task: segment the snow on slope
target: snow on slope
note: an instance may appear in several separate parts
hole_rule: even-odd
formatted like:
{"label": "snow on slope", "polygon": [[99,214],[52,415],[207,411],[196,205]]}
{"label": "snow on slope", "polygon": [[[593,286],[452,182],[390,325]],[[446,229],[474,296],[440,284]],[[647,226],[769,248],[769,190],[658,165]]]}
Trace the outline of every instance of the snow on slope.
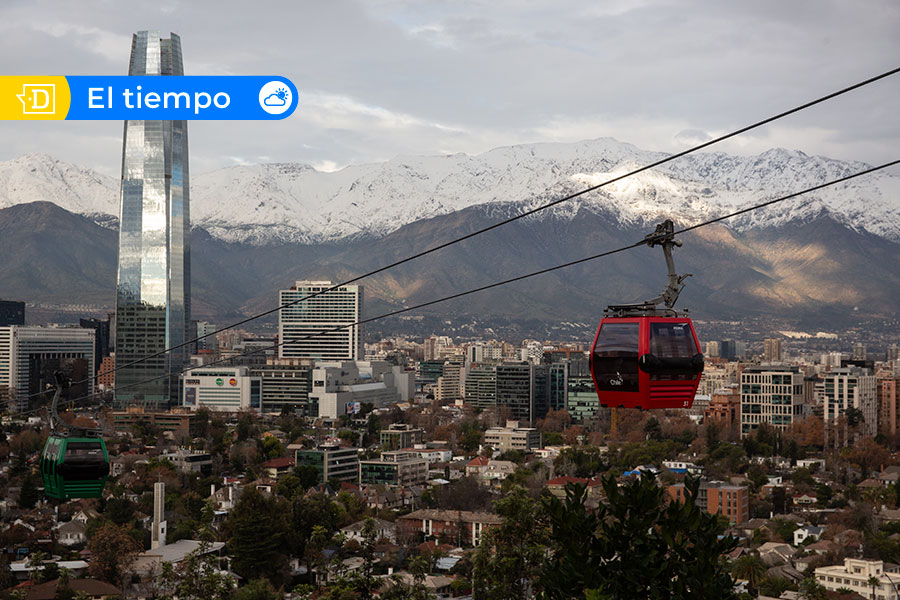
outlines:
{"label": "snow on slope", "polygon": [[[410,222],[452,212],[471,206],[496,202],[520,202],[529,207],[600,182],[666,156],[607,138],[567,144],[535,144],[498,148],[476,156],[463,155],[398,157],[384,163],[350,166],[338,172],[324,173],[302,164],[274,164],[230,167],[191,178],[191,220],[222,239],[259,244],[281,241],[313,243],[359,236],[382,236]],[[606,187],[552,210],[559,216],[574,215],[579,207],[610,212],[623,222],[642,223],[673,216],[685,222],[695,222],[764,200],[796,191],[861,170],[866,165],[808,156],[801,152],[775,149],[756,156],[740,157],[717,153],[695,154]],[[900,242],[900,178],[878,173],[745,216],[729,225],[739,228],[781,224],[792,219],[805,219],[826,210],[852,227]],[[27,155],[0,165],[0,207],[41,199],[50,200],[71,211],[92,216],[117,214],[118,181],[41,155]]]}

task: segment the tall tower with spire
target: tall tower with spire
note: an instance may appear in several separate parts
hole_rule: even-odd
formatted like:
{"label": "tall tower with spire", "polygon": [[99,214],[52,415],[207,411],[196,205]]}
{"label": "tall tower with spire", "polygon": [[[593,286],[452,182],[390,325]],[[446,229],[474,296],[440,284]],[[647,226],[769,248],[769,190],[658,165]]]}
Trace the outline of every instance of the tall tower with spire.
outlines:
{"label": "tall tower with spire", "polygon": [[[115,347],[116,351],[116,401],[123,404],[137,403],[159,408],[178,402],[178,379],[165,374],[181,369],[188,359],[186,347],[130,366],[129,364],[187,341],[190,321],[190,232],[187,121],[126,121],[124,127],[120,203]],[[183,75],[181,40],[175,33],[163,39],[157,31],[140,31],[133,35],[129,75]]]}

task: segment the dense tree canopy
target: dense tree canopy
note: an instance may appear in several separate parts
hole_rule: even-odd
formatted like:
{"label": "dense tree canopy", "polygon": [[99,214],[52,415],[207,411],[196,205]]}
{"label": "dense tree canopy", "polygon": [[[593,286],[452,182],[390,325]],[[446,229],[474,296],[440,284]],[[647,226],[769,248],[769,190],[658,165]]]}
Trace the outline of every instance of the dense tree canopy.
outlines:
{"label": "dense tree canopy", "polygon": [[735,547],[737,541],[730,537],[718,538],[724,529],[717,517],[701,510],[695,503],[699,482],[687,481],[685,503],[666,503],[664,490],[658,487],[650,477],[636,479],[619,487],[614,477],[607,477],[602,481],[607,503],[601,503],[595,512],[586,506],[586,490],[584,486],[568,486],[565,501],[555,497],[546,498],[544,504],[551,530],[551,557],[546,563],[540,579],[544,597],[549,599],[584,598],[588,596],[613,600],[637,598],[666,599],[733,598],[733,583],[720,557]]}

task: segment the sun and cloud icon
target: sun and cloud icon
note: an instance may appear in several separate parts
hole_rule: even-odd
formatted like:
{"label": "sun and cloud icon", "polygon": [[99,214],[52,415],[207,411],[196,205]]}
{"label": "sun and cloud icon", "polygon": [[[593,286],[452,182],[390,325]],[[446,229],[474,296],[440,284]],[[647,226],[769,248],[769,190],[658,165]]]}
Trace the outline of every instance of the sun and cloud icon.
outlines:
{"label": "sun and cloud icon", "polygon": [[259,101],[261,106],[267,113],[275,115],[282,114],[292,107],[293,102],[291,92],[282,81],[270,81],[261,88],[259,95]]}
{"label": "sun and cloud icon", "polygon": [[264,99],[264,105],[273,107],[278,106],[284,106],[287,104],[290,94],[285,88],[279,88],[276,92],[269,95]]}

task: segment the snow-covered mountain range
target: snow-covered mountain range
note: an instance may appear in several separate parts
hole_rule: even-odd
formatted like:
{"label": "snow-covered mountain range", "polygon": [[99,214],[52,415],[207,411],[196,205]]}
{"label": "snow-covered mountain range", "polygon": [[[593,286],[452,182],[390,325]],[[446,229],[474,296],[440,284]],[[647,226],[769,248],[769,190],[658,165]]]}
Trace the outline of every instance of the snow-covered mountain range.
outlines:
{"label": "snow-covered mountain range", "polygon": [[[350,166],[336,172],[321,172],[302,164],[289,163],[231,167],[191,176],[191,221],[222,240],[260,245],[281,242],[312,244],[358,237],[382,237],[407,224],[481,204],[514,202],[532,207],[658,160],[666,154],[641,150],[632,145],[607,138],[567,144],[533,144],[499,148],[474,156],[464,155],[398,157],[383,163]],[[623,224],[650,223],[665,215],[690,224],[771,198],[791,193],[866,169],[866,164],[806,155],[802,152],[775,149],[747,158],[718,153],[696,153],[627,179],[553,208],[556,217],[573,216],[579,207],[611,214]],[[900,178],[879,172],[744,216],[727,225],[738,230],[812,218],[824,211],[853,229],[900,242]],[[41,154],[29,154],[0,164],[0,208],[45,200],[109,226],[118,212],[118,180]]]}

